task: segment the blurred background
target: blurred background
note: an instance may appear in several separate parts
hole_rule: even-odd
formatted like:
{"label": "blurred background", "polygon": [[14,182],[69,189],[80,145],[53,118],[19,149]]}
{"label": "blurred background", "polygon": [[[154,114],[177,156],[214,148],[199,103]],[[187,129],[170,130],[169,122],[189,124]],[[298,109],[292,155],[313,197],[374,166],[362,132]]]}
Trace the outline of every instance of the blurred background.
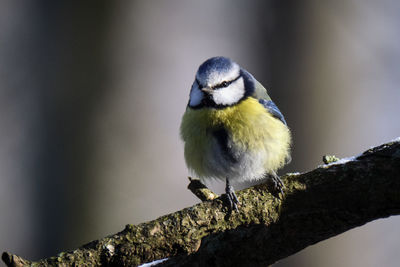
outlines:
{"label": "blurred background", "polygon": [[[294,135],[293,161],[281,174],[290,171],[308,171],[319,165],[323,154],[334,154],[340,157],[352,156],[369,148],[400,136],[400,2],[394,0],[372,1],[351,0],[329,1],[234,1],[228,0],[188,1],[182,0],[160,1],[111,1],[101,0],[97,2],[0,0],[0,251],[7,250],[32,260],[47,257],[119,231],[128,223],[137,224],[192,205],[199,202],[186,188],[188,174],[183,157],[183,145],[179,137],[180,120],[188,100],[189,90],[199,64],[211,56],[223,55],[230,57],[248,70],[269,89],[270,94],[285,115]],[[399,266],[400,220],[398,216],[373,222],[317,244],[279,262],[274,266]],[[215,182],[209,186],[220,194],[224,185]]]}

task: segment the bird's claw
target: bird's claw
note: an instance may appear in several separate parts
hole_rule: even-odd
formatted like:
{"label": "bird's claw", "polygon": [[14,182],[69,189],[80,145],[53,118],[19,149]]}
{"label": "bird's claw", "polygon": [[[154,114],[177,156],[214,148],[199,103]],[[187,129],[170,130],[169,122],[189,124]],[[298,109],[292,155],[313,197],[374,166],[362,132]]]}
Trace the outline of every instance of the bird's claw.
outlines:
{"label": "bird's claw", "polygon": [[280,199],[279,194],[279,193],[284,194],[284,192],[283,190],[285,187],[282,181],[279,176],[275,173],[272,173],[270,176],[272,182],[273,190],[276,193],[278,193],[278,196]]}
{"label": "bird's claw", "polygon": [[229,209],[230,211],[234,210],[238,211],[238,205],[240,204],[232,186],[228,184],[227,183],[225,191],[229,204]]}

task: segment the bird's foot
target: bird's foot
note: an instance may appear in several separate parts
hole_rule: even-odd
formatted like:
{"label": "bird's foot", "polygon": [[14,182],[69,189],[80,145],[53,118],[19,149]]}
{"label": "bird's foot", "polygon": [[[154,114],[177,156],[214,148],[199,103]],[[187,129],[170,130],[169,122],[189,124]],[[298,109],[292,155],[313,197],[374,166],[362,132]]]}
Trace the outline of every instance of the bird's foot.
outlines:
{"label": "bird's foot", "polygon": [[226,186],[225,190],[229,205],[228,207],[230,211],[234,210],[238,211],[238,204],[240,204],[236,195],[234,191],[234,188],[229,184],[229,180],[227,180],[226,185]]}
{"label": "bird's foot", "polygon": [[269,175],[271,184],[273,192],[271,193],[274,195],[279,198],[280,198],[279,192],[283,197],[284,192],[283,189],[285,188],[283,183],[279,176],[274,172],[270,174]]}

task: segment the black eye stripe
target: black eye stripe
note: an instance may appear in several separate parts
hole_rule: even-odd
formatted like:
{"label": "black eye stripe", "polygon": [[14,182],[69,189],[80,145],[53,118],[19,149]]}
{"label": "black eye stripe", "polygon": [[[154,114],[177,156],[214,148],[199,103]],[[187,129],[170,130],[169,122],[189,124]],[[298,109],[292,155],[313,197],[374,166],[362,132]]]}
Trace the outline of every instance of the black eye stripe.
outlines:
{"label": "black eye stripe", "polygon": [[203,87],[200,83],[197,78],[195,80],[198,85],[199,88],[202,88]]}
{"label": "black eye stripe", "polygon": [[239,79],[240,77],[241,79],[241,75],[240,75],[234,79],[229,81],[225,81],[219,84],[212,87],[213,89],[217,89],[224,88],[228,86]]}

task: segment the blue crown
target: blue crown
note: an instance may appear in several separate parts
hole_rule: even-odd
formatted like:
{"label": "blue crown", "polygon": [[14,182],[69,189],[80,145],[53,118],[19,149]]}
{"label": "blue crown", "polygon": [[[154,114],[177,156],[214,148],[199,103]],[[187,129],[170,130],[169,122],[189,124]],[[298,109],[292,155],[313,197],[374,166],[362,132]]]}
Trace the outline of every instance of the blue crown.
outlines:
{"label": "blue crown", "polygon": [[207,60],[203,63],[200,66],[198,70],[198,74],[202,76],[204,75],[207,76],[211,73],[214,72],[228,72],[232,67],[234,63],[231,59],[224,57],[219,56],[221,57],[213,57]]}

